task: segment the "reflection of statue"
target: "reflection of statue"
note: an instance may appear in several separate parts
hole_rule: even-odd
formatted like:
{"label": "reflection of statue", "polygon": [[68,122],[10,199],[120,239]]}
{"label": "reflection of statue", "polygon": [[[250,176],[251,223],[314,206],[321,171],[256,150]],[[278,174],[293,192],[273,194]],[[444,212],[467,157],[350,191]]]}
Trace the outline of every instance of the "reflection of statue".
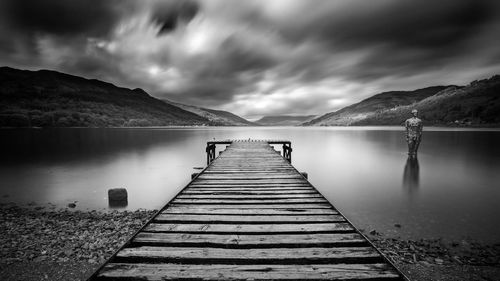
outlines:
{"label": "reflection of statue", "polygon": [[413,157],[409,156],[407,160],[404,170],[403,179],[403,186],[409,190],[410,191],[417,189],[419,186],[419,163],[417,157]]}
{"label": "reflection of statue", "polygon": [[417,117],[418,111],[415,109],[411,112],[413,116],[405,121],[406,133],[406,138],[408,145],[408,150],[409,148],[408,155],[411,157],[416,157],[417,151],[421,140],[422,132],[423,127],[422,120]]}

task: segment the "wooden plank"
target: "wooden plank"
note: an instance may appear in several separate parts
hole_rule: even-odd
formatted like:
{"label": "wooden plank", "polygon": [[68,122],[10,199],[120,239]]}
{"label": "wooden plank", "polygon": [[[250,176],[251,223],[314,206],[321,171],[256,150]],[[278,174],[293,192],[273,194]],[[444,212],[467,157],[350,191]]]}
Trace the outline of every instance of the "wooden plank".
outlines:
{"label": "wooden plank", "polygon": [[215,234],[190,234],[168,233],[153,233],[141,232],[133,240],[134,246],[138,245],[161,246],[185,246],[233,248],[284,248],[323,247],[342,247],[365,246],[369,244],[360,234],[354,233],[314,234],[301,234],[289,235],[291,234],[255,235]]}
{"label": "wooden plank", "polygon": [[198,178],[192,183],[197,184],[219,184],[232,185],[251,184],[255,185],[262,184],[307,184],[307,181],[302,178],[290,179],[233,179],[216,179],[218,180],[200,179]]}
{"label": "wooden plank", "polygon": [[290,216],[276,215],[256,216],[238,215],[217,215],[209,214],[211,215],[201,214],[190,215],[184,214],[160,214],[153,220],[156,222],[188,223],[265,223],[272,223],[276,224],[287,223],[314,223],[337,222],[343,222],[347,221],[340,215],[317,215],[313,216],[301,215]]}
{"label": "wooden plank", "polygon": [[194,207],[193,205],[185,206],[171,206],[162,212],[162,214],[201,214],[214,215],[218,214],[225,215],[290,215],[324,215],[331,214],[335,215],[339,213],[336,210],[328,208],[322,209],[293,208],[272,209],[266,208],[231,208],[209,207],[199,208],[198,206]]}
{"label": "wooden plank", "polygon": [[257,265],[231,265],[227,264],[215,265],[153,264],[140,263],[138,264],[110,263],[105,266],[98,276],[99,280],[115,280],[115,278],[123,278],[127,280],[148,280],[152,281],[185,280],[203,280],[208,281],[231,280],[235,281],[262,280],[290,281],[305,280],[397,280],[399,279],[398,273],[388,264],[379,263],[373,264],[339,264],[317,265],[319,264],[299,265],[294,264],[286,265],[269,264]]}
{"label": "wooden plank", "polygon": [[194,204],[275,204],[280,203],[293,204],[316,203],[327,203],[328,201],[323,198],[307,198],[301,199],[303,198],[297,199],[278,199],[270,198],[267,200],[263,198],[254,200],[250,199],[246,200],[244,199],[238,200],[240,199],[179,199],[177,198],[172,201],[173,203]]}
{"label": "wooden plank", "polygon": [[245,170],[237,169],[229,170],[231,169],[219,169],[207,168],[209,169],[205,170],[204,174],[211,175],[217,175],[222,174],[220,175],[245,174],[255,174],[274,173],[293,174],[297,174],[296,173],[295,169],[290,168],[276,169],[256,169],[258,168]]}
{"label": "wooden plank", "polygon": [[272,233],[279,233],[283,234],[288,233],[336,233],[355,232],[354,228],[347,223],[332,223],[310,224],[305,223],[287,224],[207,224],[181,224],[167,223],[163,224],[157,223],[151,223],[144,228],[144,231],[149,232],[166,232],[189,233],[247,233],[245,234],[253,233],[257,234]]}
{"label": "wooden plank", "polygon": [[170,207],[177,206],[182,206],[184,207],[189,206],[192,208],[215,208],[213,207],[221,208],[225,208],[256,209],[299,209],[307,208],[312,209],[332,209],[331,205],[328,203],[320,203],[298,204],[290,204],[286,203],[276,204],[238,204],[237,206],[233,204],[218,204],[215,206],[212,204],[187,204],[170,202],[169,205]]}
{"label": "wooden plank", "polygon": [[189,185],[189,187],[194,188],[233,188],[237,189],[240,188],[263,189],[279,188],[283,189],[304,188],[312,188],[311,184],[306,183],[290,184],[257,184],[259,185],[253,184],[230,185],[220,184],[200,184],[194,183]]}
{"label": "wooden plank", "polygon": [[127,248],[117,253],[117,259],[144,262],[170,262],[219,264],[224,263],[237,264],[256,264],[260,263],[287,264],[297,263],[302,264],[329,263],[356,263],[379,262],[383,259],[378,252],[372,247],[342,247],[326,248],[322,247],[300,248],[264,248],[234,249],[203,247],[168,247],[140,246],[139,247]]}
{"label": "wooden plank", "polygon": [[256,200],[266,200],[281,199],[302,198],[306,199],[307,198],[325,198],[318,193],[306,194],[262,194],[240,194],[242,193],[236,194],[214,194],[216,193],[208,194],[186,194],[184,193],[176,197],[179,199],[233,199]]}
{"label": "wooden plank", "polygon": [[257,175],[249,174],[244,174],[222,175],[219,174],[215,175],[208,175],[204,173],[198,177],[198,180],[254,180],[264,180],[287,179],[302,179],[302,176],[297,174],[298,173],[288,175],[284,174],[274,174],[268,173],[267,175],[261,174],[255,174]]}
{"label": "wooden plank", "polygon": [[210,194],[217,195],[215,194],[238,195],[254,195],[273,194],[277,195],[278,194],[318,194],[318,192],[312,188],[294,189],[284,189],[276,188],[272,189],[258,190],[250,188],[244,189],[228,188],[214,189],[192,188],[186,188],[182,193],[182,195],[195,194]]}

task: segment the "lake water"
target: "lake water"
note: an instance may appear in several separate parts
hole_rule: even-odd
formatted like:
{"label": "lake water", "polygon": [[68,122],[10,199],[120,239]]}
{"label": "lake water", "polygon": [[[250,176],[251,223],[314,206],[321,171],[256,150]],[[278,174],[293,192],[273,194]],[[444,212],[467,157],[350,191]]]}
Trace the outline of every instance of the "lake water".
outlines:
{"label": "lake water", "polygon": [[[243,128],[99,129],[0,129],[0,202],[6,202],[46,204],[50,202],[62,208],[75,201],[78,209],[108,209],[107,189],[121,187],[127,188],[129,196],[128,205],[121,209],[159,208],[165,204],[189,182],[191,173],[198,171],[193,167],[204,167],[206,159],[205,150],[206,141],[214,139],[287,139],[293,142],[292,164],[300,171],[307,172],[313,185],[358,227],[368,230],[375,229],[385,234],[410,238],[436,238],[457,239],[469,237],[487,242],[500,242],[500,161],[500,130],[465,130],[426,128],[417,161],[408,161],[402,127],[309,128]],[[400,229],[393,224],[402,224]]]}

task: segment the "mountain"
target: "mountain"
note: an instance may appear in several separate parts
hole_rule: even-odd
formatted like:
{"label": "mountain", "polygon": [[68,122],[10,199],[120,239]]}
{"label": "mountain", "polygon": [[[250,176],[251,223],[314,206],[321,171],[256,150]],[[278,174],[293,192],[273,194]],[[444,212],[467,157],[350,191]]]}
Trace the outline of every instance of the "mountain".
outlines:
{"label": "mountain", "polygon": [[162,100],[169,104],[173,105],[182,109],[196,114],[203,117],[216,124],[224,126],[244,126],[255,125],[255,124],[243,118],[232,113],[226,111],[216,110],[198,107],[190,105],[180,104],[182,103],[177,103],[167,100]]}
{"label": "mountain", "polygon": [[360,102],[346,107],[334,112],[328,113],[303,124],[301,125],[310,126],[345,126],[354,125],[358,122],[367,118],[381,111],[399,106],[412,104],[435,94],[442,90],[446,89],[449,86],[436,86],[410,91],[395,91],[385,92],[375,95]]}
{"label": "mountain", "polygon": [[266,126],[294,126],[310,120],[317,116],[313,115],[301,116],[294,116],[280,115],[278,116],[265,116],[255,122],[255,123]]}
{"label": "mountain", "polygon": [[421,119],[428,125],[465,126],[500,126],[500,75],[496,75],[491,78],[472,82],[468,85],[464,87],[450,87],[433,95],[411,105],[401,106],[381,111],[357,122],[355,125],[395,125],[400,124],[409,117],[411,109],[415,108],[419,111]]}
{"label": "mountain", "polygon": [[66,127],[73,126],[77,127],[138,126],[200,125],[214,124],[207,119],[191,112],[166,103],[149,95],[141,89],[130,89],[118,87],[109,83],[93,79],[89,79],[48,70],[31,71],[14,69],[7,67],[0,67],[0,127],[23,127],[27,126],[48,127]]}

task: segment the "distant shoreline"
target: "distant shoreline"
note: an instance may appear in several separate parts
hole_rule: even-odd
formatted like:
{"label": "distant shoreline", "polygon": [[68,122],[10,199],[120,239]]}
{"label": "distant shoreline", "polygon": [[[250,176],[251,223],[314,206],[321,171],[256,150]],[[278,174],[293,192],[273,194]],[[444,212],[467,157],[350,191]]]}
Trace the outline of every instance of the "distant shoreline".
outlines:
{"label": "distant shoreline", "polygon": [[[328,128],[347,129],[352,130],[359,129],[378,128],[382,129],[389,128],[399,128],[404,131],[404,127],[400,125],[366,125],[360,126],[356,125],[350,126],[198,126],[195,125],[191,126],[154,126],[132,127],[0,127],[0,130],[23,129],[45,130],[58,129],[206,129],[229,128],[259,128],[263,129],[294,128],[305,128],[303,129],[312,128]],[[481,126],[456,126],[434,125],[430,125],[424,126],[424,130],[430,131],[435,130],[465,130],[463,131],[472,130],[470,131],[479,130],[487,130],[496,131],[500,130],[500,124],[495,125]]]}

